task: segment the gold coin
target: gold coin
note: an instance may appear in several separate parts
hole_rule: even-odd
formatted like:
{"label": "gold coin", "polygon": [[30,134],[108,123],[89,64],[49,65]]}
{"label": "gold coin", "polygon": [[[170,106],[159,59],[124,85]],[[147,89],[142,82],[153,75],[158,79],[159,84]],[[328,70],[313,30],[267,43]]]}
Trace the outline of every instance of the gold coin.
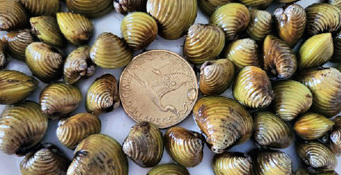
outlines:
{"label": "gold coin", "polygon": [[155,124],[161,128],[167,128],[176,125],[185,119],[191,111],[198,97],[198,87],[196,75],[191,66],[185,60],[185,59],[173,52],[162,50],[154,50],[145,52],[135,57],[131,62],[124,70],[121,75],[119,89],[122,105],[126,113],[134,120],[138,122],[147,121]]}

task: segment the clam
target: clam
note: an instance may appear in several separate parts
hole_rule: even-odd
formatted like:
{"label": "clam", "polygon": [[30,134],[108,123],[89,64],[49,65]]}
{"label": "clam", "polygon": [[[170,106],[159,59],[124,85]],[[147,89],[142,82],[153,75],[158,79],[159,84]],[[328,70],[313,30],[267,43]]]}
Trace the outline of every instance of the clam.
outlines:
{"label": "clam", "polygon": [[189,29],[185,40],[184,47],[184,54],[187,59],[192,63],[197,64],[201,64],[209,60],[214,60],[220,54],[224,47],[225,43],[225,36],[223,31],[218,27],[213,25],[207,24],[193,24]]}
{"label": "clam", "polygon": [[341,13],[341,9],[335,6],[325,3],[316,3],[311,5],[306,8],[307,20],[306,31],[310,36],[315,35],[320,33],[329,32],[334,32],[339,30],[341,26],[341,17],[339,14]]}
{"label": "clam", "polygon": [[26,27],[28,24],[28,17],[23,6],[22,7],[21,3],[16,0],[1,0],[0,3],[0,31],[9,31],[20,28]]}
{"label": "clam", "polygon": [[337,127],[341,127],[341,116],[338,116],[333,119],[333,120],[335,124]]}
{"label": "clam", "polygon": [[271,74],[279,79],[288,79],[293,76],[297,69],[297,63],[296,56],[292,49],[283,41],[271,35],[268,35],[265,39],[263,47],[264,63],[264,68],[265,70],[270,72]]}
{"label": "clam", "polygon": [[65,117],[65,116],[73,111],[79,106],[82,101],[82,94],[77,86],[69,85],[62,83],[54,83],[47,86],[41,91],[39,99],[42,111],[46,114],[50,116],[48,117],[52,119],[57,119]]}
{"label": "clam", "polygon": [[201,163],[203,156],[204,141],[202,139],[200,134],[196,132],[187,130],[187,129],[180,127],[173,127],[169,129],[168,129],[164,136],[165,146],[165,147],[169,154],[176,162],[185,167],[194,167]]}
{"label": "clam", "polygon": [[54,81],[59,79],[63,72],[63,68],[64,60],[62,51],[56,48],[44,43],[40,42],[34,42],[27,46],[25,56],[26,54],[26,61],[27,65],[30,69],[34,76],[35,76],[42,81],[46,83]]}
{"label": "clam", "polygon": [[331,33],[322,33],[324,34],[319,34],[311,37],[304,42],[300,48],[298,54],[298,67],[300,70],[310,68],[321,66],[330,60],[333,55],[334,51],[334,46],[332,37]]}
{"label": "clam", "polygon": [[251,9],[250,12],[250,22],[246,30],[247,34],[253,39],[257,41],[261,41],[271,32],[272,28],[272,17],[270,13],[264,10]]}
{"label": "clam", "polygon": [[[195,21],[197,14],[197,0],[185,0],[187,1],[179,0],[147,0],[147,11],[150,15],[154,17],[157,22],[158,20],[159,26],[159,32],[162,37],[169,40],[173,40],[177,39],[181,37],[186,33],[188,29]],[[177,8],[170,8],[175,7]]]}
{"label": "clam", "polygon": [[257,67],[253,66],[247,66],[240,71],[235,80],[233,88],[233,94],[235,99],[244,106],[255,109],[264,108],[268,106],[272,102],[274,94],[272,88],[271,83],[265,71]]}
{"label": "clam", "polygon": [[[317,172],[310,168],[307,169],[299,168],[295,173],[294,175],[308,175],[313,174],[315,175],[316,173]],[[322,171],[317,174],[319,175],[337,175],[339,174],[334,171]],[[310,172],[312,173],[309,173]]]}
{"label": "clam", "polygon": [[341,0],[328,0],[328,3],[337,7],[341,9]]}
{"label": "clam", "polygon": [[132,127],[129,133],[122,146],[125,154],[137,164],[142,167],[152,167],[157,165],[160,161],[162,157],[164,148],[163,139],[162,134],[158,127],[151,123],[145,122],[140,122]]}
{"label": "clam", "polygon": [[323,116],[316,113],[309,113],[305,114],[296,121],[293,128],[299,136],[306,140],[313,140],[317,139],[321,137],[333,128],[334,122],[330,120]]}
{"label": "clam", "polygon": [[247,6],[253,7],[264,8],[268,7],[272,2],[274,0],[239,0],[241,3],[246,5]]}
{"label": "clam", "polygon": [[125,14],[129,12],[140,11],[145,11],[146,9],[146,4],[147,0],[114,0],[114,7],[116,11],[120,13]]}
{"label": "clam", "polygon": [[71,149],[73,149],[84,139],[90,135],[100,133],[101,129],[101,123],[100,119],[96,116],[92,114],[88,113],[81,113],[73,116],[69,118],[60,120],[57,127],[56,134],[58,139],[62,144]]}
{"label": "clam", "polygon": [[233,174],[244,175],[248,175],[252,174],[253,170],[252,167],[252,161],[251,157],[245,154],[241,153],[231,153],[227,152],[222,154],[217,154],[214,156],[212,164],[215,175],[224,175]]}
{"label": "clam", "polygon": [[341,116],[336,116],[333,121],[335,124],[334,128],[330,134],[330,147],[334,154],[336,154],[336,156],[341,156]]}
{"label": "clam", "polygon": [[314,70],[309,70],[301,73],[301,74],[298,78],[299,81],[310,89],[313,95],[313,102],[312,107],[313,111],[314,111],[327,117],[331,117],[337,114],[341,111],[341,72],[334,68],[324,68],[326,69]]}
{"label": "clam", "polygon": [[30,13],[31,15],[35,16],[39,16],[44,15],[53,16],[60,10],[61,4],[60,0],[19,0]]}
{"label": "clam", "polygon": [[341,32],[339,32],[336,34],[337,35],[333,37],[334,51],[331,61],[336,62],[341,62]]}
{"label": "clam", "polygon": [[97,65],[101,67],[110,69],[114,69],[122,67],[126,65],[132,60],[133,56],[133,52],[126,44],[124,40],[113,34],[111,33],[105,32],[100,34],[92,47],[90,51],[90,56],[93,62]]}
{"label": "clam", "polygon": [[62,34],[59,29],[56,18],[51,16],[41,16],[37,17],[32,17],[30,18],[30,22],[32,29],[32,33],[37,36],[40,40],[50,45],[52,45],[58,47],[63,47],[64,45],[64,39]]}
{"label": "clam", "polygon": [[81,14],[90,18],[94,18],[103,16],[110,12],[112,9],[113,11],[113,4],[112,6],[113,0],[95,0],[97,1],[89,0],[66,0],[66,4],[68,8],[69,9],[74,12],[80,14]]}
{"label": "clam", "polygon": [[8,58],[7,53],[5,49],[5,46],[4,41],[3,43],[0,39],[0,70],[5,68],[6,67],[8,62],[7,58],[7,56]]}
{"label": "clam", "polygon": [[107,174],[124,175],[128,175],[128,164],[127,159],[123,152],[120,144],[114,139],[106,135],[100,134],[94,134],[84,139],[75,149],[74,154],[73,160],[67,171],[67,175],[82,174]]}
{"label": "clam", "polygon": [[288,121],[290,121],[294,119],[299,115],[304,113],[309,110],[312,104],[313,100],[313,96],[309,88],[299,82],[291,80],[288,80],[284,81],[278,82],[273,85],[274,96],[273,105],[274,110],[278,116],[280,116],[283,120]]}
{"label": "clam", "polygon": [[219,7],[228,3],[232,2],[234,0],[198,0],[198,4],[202,12],[203,11],[207,16],[211,16],[214,11]]}
{"label": "clam", "polygon": [[149,45],[150,43],[154,41],[157,36],[158,32],[158,27],[156,22],[153,17],[152,17],[146,13],[142,12],[135,12],[127,15],[123,20],[121,24],[121,31],[126,42],[127,42],[128,46],[135,50],[138,50],[143,49]]}
{"label": "clam", "polygon": [[228,41],[235,40],[247,27],[249,23],[250,19],[250,13],[246,6],[243,5],[239,3],[229,3],[225,5],[220,7],[214,12],[210,18],[210,23],[219,27],[222,28]]}
{"label": "clam", "polygon": [[72,84],[78,81],[79,79],[84,78],[91,77],[95,72],[95,66],[91,60],[90,55],[90,47],[86,45],[78,48],[71,52],[67,58],[66,59],[64,66],[64,81],[69,84]]}
{"label": "clam", "polygon": [[247,66],[260,66],[260,61],[258,51],[258,46],[256,42],[252,39],[248,38],[244,38],[246,39],[241,39],[234,41],[227,47],[225,55],[227,59],[231,60],[238,69],[241,69]]}
{"label": "clam", "polygon": [[235,101],[231,99],[224,97],[218,96],[213,97],[204,97],[197,101],[193,109],[194,119],[196,123],[200,129],[206,137],[206,141],[210,147],[213,152],[218,154],[223,153],[224,150],[236,144],[242,143],[248,140],[252,134],[253,128],[253,122],[252,118],[246,109]]}
{"label": "clam", "polygon": [[294,4],[290,5],[285,8],[278,8],[274,13],[274,14],[276,21],[276,25],[278,33],[281,39],[287,43],[291,48],[293,48],[304,33],[307,21],[307,17],[304,8],[297,4]]}
{"label": "clam", "polygon": [[207,61],[201,66],[200,71],[200,76],[199,87],[201,92],[205,95],[218,95],[222,93],[228,88],[232,81],[234,76],[235,71],[233,63],[227,59],[221,59],[217,60]]}
{"label": "clam", "polygon": [[283,152],[279,151],[259,151],[254,159],[254,175],[291,175],[292,173],[292,161],[289,155]]}
{"label": "clam", "polygon": [[27,46],[34,42],[34,38],[33,36],[28,29],[23,30],[15,31],[10,32],[3,36],[2,40],[5,44],[7,47],[8,54],[12,57],[17,59],[21,61],[25,61],[25,53]]}
{"label": "clam", "polygon": [[89,88],[87,92],[86,99],[86,107],[87,111],[96,115],[98,115],[104,112],[109,112],[117,108],[120,104],[119,94],[117,82],[115,77],[109,74],[105,74],[95,80],[91,86]]}
{"label": "clam", "polygon": [[29,101],[24,101],[24,102],[13,106],[9,106],[5,108],[0,117],[0,133],[1,131],[0,140],[0,150],[7,154],[25,155],[31,148],[40,142],[44,135],[47,129],[48,125],[48,119],[46,115],[41,111],[40,107],[37,103]]}
{"label": "clam", "polygon": [[58,24],[61,32],[65,37],[68,41],[75,45],[81,45],[87,42],[91,37],[93,33],[94,28],[92,22],[88,19],[80,14],[76,14],[68,12],[61,12],[56,15]]}
{"label": "clam", "polygon": [[180,165],[174,164],[170,163],[172,164],[162,164],[154,167],[146,174],[149,175],[182,175],[190,175],[190,174],[187,169]]}
{"label": "clam", "polygon": [[8,105],[17,103],[23,100],[33,93],[34,90],[37,89],[38,85],[38,81],[36,80],[32,77],[28,76],[25,74],[17,71],[11,70],[0,70],[0,85],[1,89],[0,94],[0,104],[8,104]]}
{"label": "clam", "polygon": [[65,175],[70,161],[65,156],[57,147],[49,143],[45,143],[45,144],[39,146],[36,150],[31,152],[27,154],[21,162],[20,165],[20,171],[22,175]]}

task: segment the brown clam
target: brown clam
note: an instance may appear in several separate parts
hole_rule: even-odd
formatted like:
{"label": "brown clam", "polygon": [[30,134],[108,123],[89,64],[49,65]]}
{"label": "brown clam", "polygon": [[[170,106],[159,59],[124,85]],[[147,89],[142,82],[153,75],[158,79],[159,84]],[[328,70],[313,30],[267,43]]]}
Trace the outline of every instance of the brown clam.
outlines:
{"label": "brown clam", "polygon": [[270,13],[264,10],[252,9],[250,11],[250,22],[248,26],[246,31],[249,36],[253,39],[257,41],[261,41],[271,32],[272,28],[272,17]]}
{"label": "brown clam", "polygon": [[6,50],[5,51],[5,46],[4,41],[3,43],[0,39],[0,70],[5,68],[6,67],[8,62],[7,58],[8,56]]}
{"label": "brown clam", "polygon": [[240,39],[233,42],[227,47],[225,55],[227,59],[231,60],[238,69],[241,69],[247,66],[260,66],[260,61],[258,51],[258,47],[257,43],[253,39],[247,38],[243,39]]}
{"label": "brown clam", "polygon": [[8,54],[12,57],[17,59],[21,61],[25,61],[25,53],[27,46],[34,42],[34,38],[30,31],[27,29],[23,30],[15,31],[10,32],[3,36],[2,40],[5,44],[7,47]]}
{"label": "brown clam", "polygon": [[214,11],[219,7],[228,3],[232,2],[234,0],[198,0],[198,6],[200,7],[201,11],[203,11],[207,16],[211,16]]}
{"label": "brown clam", "polygon": [[279,151],[257,151],[256,156],[253,161],[254,161],[254,175],[291,175],[292,173],[293,168],[292,161],[289,155],[283,152]]}
{"label": "brown clam", "polygon": [[61,0],[20,0],[20,1],[28,11],[29,11],[31,15],[35,16],[39,16],[44,15],[53,16],[60,10],[61,4]]}
{"label": "brown clam", "polygon": [[239,0],[241,3],[246,5],[247,6],[252,7],[265,8],[269,6],[272,2],[274,0]]}
{"label": "brown clam", "polygon": [[341,63],[341,31],[339,32],[333,37],[334,51],[331,61],[334,62]]}
{"label": "brown clam", "polygon": [[114,0],[114,7],[116,11],[120,13],[125,14],[129,12],[140,11],[145,11],[146,7],[146,4],[147,0]]}
{"label": "brown clam", "polygon": [[333,121],[335,124],[334,128],[330,134],[330,147],[333,152],[336,156],[341,156],[341,116],[336,116]]}
{"label": "brown clam", "polygon": [[112,6],[113,0],[95,0],[97,1],[89,0],[66,0],[66,4],[68,8],[69,9],[74,12],[80,14],[81,14],[90,18],[95,18],[103,16],[107,14],[113,9],[113,4]]}
{"label": "brown clam", "polygon": [[10,31],[16,29],[23,28],[27,26],[28,26],[28,17],[26,13],[24,8],[18,0],[0,0],[0,31]]}
{"label": "brown clam", "polygon": [[251,157],[245,154],[241,153],[231,153],[227,152],[222,154],[217,154],[214,156],[212,164],[213,164],[213,170],[215,174],[216,175],[226,175],[233,174],[244,175],[248,175],[252,174],[253,170],[252,160]]}

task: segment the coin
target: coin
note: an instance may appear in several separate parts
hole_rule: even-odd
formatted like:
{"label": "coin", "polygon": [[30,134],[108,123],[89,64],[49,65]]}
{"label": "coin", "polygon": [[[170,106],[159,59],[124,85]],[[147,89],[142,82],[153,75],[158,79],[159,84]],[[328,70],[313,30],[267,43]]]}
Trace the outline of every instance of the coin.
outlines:
{"label": "coin", "polygon": [[134,120],[138,122],[147,121],[155,124],[161,128],[167,128],[176,125],[185,119],[190,113],[198,97],[198,87],[196,75],[189,63],[185,61],[185,59],[175,53],[164,50],[151,50],[136,56],[127,66],[123,71],[121,75],[119,89],[122,105],[125,112]]}

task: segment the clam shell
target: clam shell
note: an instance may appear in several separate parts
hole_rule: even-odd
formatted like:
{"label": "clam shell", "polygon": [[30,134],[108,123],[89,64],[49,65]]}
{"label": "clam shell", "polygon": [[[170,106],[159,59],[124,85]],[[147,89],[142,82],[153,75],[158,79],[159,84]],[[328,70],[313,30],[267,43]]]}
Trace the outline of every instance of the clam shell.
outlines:
{"label": "clam shell", "polygon": [[95,18],[103,16],[110,12],[112,9],[113,11],[113,4],[112,6],[113,0],[95,0],[97,1],[89,0],[66,0],[66,4],[68,8],[69,9],[74,12],[85,16],[91,18]]}
{"label": "clam shell", "polygon": [[5,49],[5,46],[4,41],[3,43],[0,39],[0,70],[5,68],[6,67],[8,62],[7,58],[7,56],[8,58],[7,53]]}
{"label": "clam shell", "polygon": [[237,36],[246,29],[249,23],[250,19],[250,13],[248,9],[243,5],[239,3],[229,3],[225,5],[220,7],[214,12],[210,18],[210,23],[219,27],[222,28],[228,41],[234,40],[239,37]]}
{"label": "clam shell", "polygon": [[37,89],[38,85],[38,81],[36,80],[32,77],[26,75],[26,74],[13,70],[0,70],[0,88],[1,86],[0,95],[0,104],[14,104],[19,102],[23,100],[33,93],[34,90]]}
{"label": "clam shell", "polygon": [[337,35],[333,37],[334,51],[331,61],[333,62],[340,63],[341,61],[341,32],[339,32],[336,34]]}
{"label": "clam shell", "polygon": [[265,8],[269,6],[272,2],[274,0],[239,0],[241,3],[247,6],[252,7]]}
{"label": "clam shell", "polygon": [[22,5],[18,1],[14,0],[1,0],[0,3],[0,31],[10,31],[15,29],[22,28],[28,25],[28,17]]}
{"label": "clam shell", "polygon": [[252,166],[253,168],[251,157],[245,154],[241,153],[233,153],[225,152],[227,153],[220,154],[216,154],[213,159],[213,168],[215,175],[224,175],[233,174],[244,175],[248,175],[252,174],[253,171]]}
{"label": "clam shell", "polygon": [[49,16],[53,16],[60,10],[61,4],[60,0],[20,0],[20,1],[27,10],[29,11],[31,15],[36,16],[46,15]]}
{"label": "clam shell", "polygon": [[341,9],[341,0],[328,0],[328,3],[337,7],[340,9]]}
{"label": "clam shell", "polygon": [[57,22],[59,26],[60,30],[66,39],[70,42],[75,45],[81,45],[87,42],[92,36],[94,28],[92,22],[88,19],[80,14],[76,14],[67,12],[59,12],[61,13],[57,13],[56,18],[57,16]]}
{"label": "clam shell", "polygon": [[114,0],[114,6],[115,10],[119,13],[125,14],[129,12],[140,11],[144,11],[146,10],[146,6],[147,0]]}
{"label": "clam shell", "polygon": [[96,115],[98,115],[104,112],[109,112],[119,107],[120,104],[119,93],[117,82],[115,77],[109,74],[105,74],[95,80],[91,86],[89,88],[87,92],[86,99],[86,107],[87,111]]}
{"label": "clam shell", "polygon": [[153,124],[146,122],[140,122],[131,128],[129,134],[122,145],[124,153],[137,164],[142,167],[152,167],[157,165],[160,161],[163,155],[164,146],[162,134],[158,127]]}
{"label": "clam shell", "polygon": [[211,16],[214,11],[219,7],[228,3],[232,2],[232,0],[198,0],[198,6],[200,7],[201,11],[205,13],[207,16]]}
{"label": "clam shell", "polygon": [[234,76],[235,71],[233,63],[227,59],[221,59],[217,60],[207,61],[201,66],[200,72],[200,74],[199,87],[201,92],[205,95],[218,95],[222,93],[228,88],[232,81]]}
{"label": "clam shell", "polygon": [[26,61],[27,65],[30,69],[34,76],[35,76],[42,81],[46,83],[49,82],[54,81],[59,79],[63,72],[63,68],[64,60],[62,51],[47,44],[40,42],[34,42],[27,46],[25,56],[26,54]]}
{"label": "clam shell", "polygon": [[0,117],[0,132],[2,133],[0,136],[0,148],[4,153],[12,155],[13,154],[24,155],[43,138],[48,126],[48,119],[46,115],[42,113],[39,105],[34,102],[28,101],[13,106],[9,106],[5,108]]}
{"label": "clam shell", "polygon": [[34,42],[34,40],[33,36],[28,29],[23,30],[15,31],[10,32],[3,36],[2,40],[5,44],[7,47],[7,51],[10,56],[17,59],[21,61],[25,61],[25,53],[27,46]]}
{"label": "clam shell", "polygon": [[135,12],[127,15],[123,20],[121,24],[121,30],[123,37],[127,43],[129,47],[130,47],[135,50],[138,50],[143,49],[149,45],[150,43],[154,41],[157,36],[158,32],[158,27],[156,22],[153,17],[152,17],[146,13],[142,12]]}
{"label": "clam shell", "polygon": [[172,175],[190,175],[190,174],[187,169],[179,165],[175,164],[162,164],[157,166],[156,166],[151,169],[147,174],[148,175],[163,175],[167,174]]}
{"label": "clam shell", "polygon": [[279,151],[260,151],[254,159],[254,175],[282,175],[291,175],[292,173],[292,161],[289,155],[283,152]]}
{"label": "clam shell", "polygon": [[251,9],[250,12],[250,22],[246,30],[247,34],[253,39],[257,41],[261,41],[271,32],[272,28],[272,17],[270,13],[264,10]]}
{"label": "clam shell", "polygon": [[236,144],[240,144],[248,140],[252,134],[253,128],[253,122],[252,118],[248,112],[239,104],[235,101],[231,99],[225,97],[219,96],[213,97],[204,97],[197,101],[193,109],[194,119],[196,123],[206,137],[206,141],[210,147],[213,152],[218,154],[223,153],[224,150]]}
{"label": "clam shell", "polygon": [[258,47],[257,43],[253,40],[249,38],[244,38],[246,39],[240,39],[235,41],[230,44],[226,50],[226,51],[225,55],[227,59],[231,60],[238,69],[241,69],[247,66],[260,66],[260,61],[258,51]]}
{"label": "clam shell", "polygon": [[39,99],[42,111],[46,114],[50,116],[48,117],[52,119],[57,119],[65,117],[65,116],[73,111],[79,106],[82,101],[82,94],[77,86],[69,85],[62,83],[55,83],[47,86],[41,91],[40,95],[40,99]]}
{"label": "clam shell", "polygon": [[225,43],[225,39],[224,32],[218,27],[213,25],[207,24],[193,24],[189,29],[185,40],[184,47],[184,54],[188,60],[192,63],[197,64],[201,64],[209,60],[214,60],[220,54],[224,47]]}
{"label": "clam shell", "polygon": [[133,52],[126,44],[124,40],[113,34],[111,33],[105,32],[100,34],[92,47],[90,51],[90,56],[94,63],[99,66],[103,68],[114,69],[122,67],[126,65],[132,60],[133,56]]}
{"label": "clam shell", "polygon": [[257,67],[253,66],[247,66],[240,71],[235,80],[233,91],[234,98],[238,101],[243,105],[247,107],[256,109],[263,108],[267,107],[272,102],[274,94],[272,88],[271,83],[265,71]]}
{"label": "clam shell", "polygon": [[337,127],[341,127],[341,116],[338,116],[333,119],[333,120],[335,124]]}
{"label": "clam shell", "polygon": [[337,116],[333,121],[335,122],[335,124],[334,128],[330,134],[330,147],[333,152],[336,156],[341,156],[341,116]]}
{"label": "clam shell", "polygon": [[106,135],[100,134],[94,134],[84,139],[77,147],[74,152],[74,157],[72,162],[67,171],[67,175],[82,174],[107,174],[124,175],[128,175],[128,164],[127,159],[123,152],[120,144],[114,139]]}

